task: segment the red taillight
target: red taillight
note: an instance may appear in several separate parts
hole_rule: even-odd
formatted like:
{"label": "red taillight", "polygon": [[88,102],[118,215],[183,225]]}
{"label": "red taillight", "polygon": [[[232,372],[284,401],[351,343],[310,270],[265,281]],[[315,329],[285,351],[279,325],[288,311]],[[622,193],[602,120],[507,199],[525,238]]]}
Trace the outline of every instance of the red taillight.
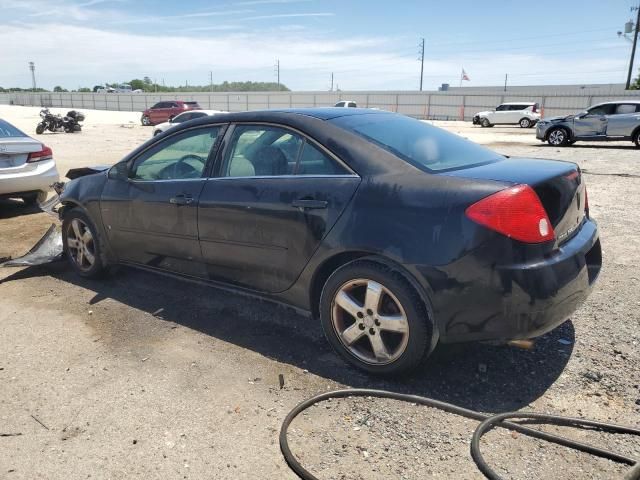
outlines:
{"label": "red taillight", "polygon": [[34,152],[29,153],[27,161],[29,163],[47,160],[52,160],[52,149],[42,144],[42,148],[40,151]]}
{"label": "red taillight", "polygon": [[541,243],[555,239],[555,233],[544,208],[538,196],[529,185],[517,185],[491,195],[477,202],[466,209],[466,215],[473,221],[513,239],[528,243]]}
{"label": "red taillight", "polygon": [[584,192],[585,198],[584,205],[584,209],[586,213],[587,217],[589,217],[589,208],[588,195],[586,186],[585,184]]}
{"label": "red taillight", "polygon": [[532,110],[533,113],[537,113],[538,105],[539,104],[534,104]]}

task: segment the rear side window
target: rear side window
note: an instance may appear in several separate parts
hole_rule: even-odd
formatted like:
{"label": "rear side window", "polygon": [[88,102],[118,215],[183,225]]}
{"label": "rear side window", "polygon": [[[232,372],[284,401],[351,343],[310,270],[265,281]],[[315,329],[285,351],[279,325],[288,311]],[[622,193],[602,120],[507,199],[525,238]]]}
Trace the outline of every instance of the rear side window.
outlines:
{"label": "rear side window", "polygon": [[298,162],[296,172],[297,175],[339,175],[348,173],[344,168],[335,162],[332,158],[307,141],[304,144],[303,149]]}
{"label": "rear side window", "polygon": [[17,137],[26,137],[28,136],[15,127],[4,120],[0,119],[0,138]]}
{"label": "rear side window", "polygon": [[185,105],[191,108],[200,108],[199,104],[196,102],[184,102]]}
{"label": "rear side window", "polygon": [[626,114],[635,113],[637,110],[637,105],[635,104],[620,104],[616,106],[615,114]]}
{"label": "rear side window", "polygon": [[501,160],[505,157],[494,152],[430,124],[401,115],[393,114],[364,114],[346,116],[333,119],[329,121],[340,127],[353,132],[369,140],[422,170],[435,172],[459,169]]}

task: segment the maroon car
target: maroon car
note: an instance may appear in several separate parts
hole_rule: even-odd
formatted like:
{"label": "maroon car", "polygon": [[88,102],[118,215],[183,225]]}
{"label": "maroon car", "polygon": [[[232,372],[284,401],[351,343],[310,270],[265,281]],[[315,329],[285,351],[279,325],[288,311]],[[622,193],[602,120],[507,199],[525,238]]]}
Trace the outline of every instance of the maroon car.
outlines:
{"label": "maroon car", "polygon": [[168,121],[171,118],[187,110],[200,110],[201,108],[197,102],[193,101],[162,101],[145,110],[142,114],[141,121],[142,125],[147,126],[154,125]]}

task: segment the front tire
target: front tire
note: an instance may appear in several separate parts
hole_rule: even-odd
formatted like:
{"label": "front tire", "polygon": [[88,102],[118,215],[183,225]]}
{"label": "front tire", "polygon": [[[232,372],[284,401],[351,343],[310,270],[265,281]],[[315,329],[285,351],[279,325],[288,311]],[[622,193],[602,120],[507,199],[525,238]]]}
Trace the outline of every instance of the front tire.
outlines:
{"label": "front tire", "polygon": [[320,318],[325,335],[336,352],[350,364],[369,373],[381,375],[396,375],[409,371],[417,366],[429,351],[433,334],[433,324],[425,304],[410,282],[396,268],[371,260],[357,260],[336,270],[325,283],[320,300]]}
{"label": "front tire", "polygon": [[71,266],[80,276],[87,278],[98,278],[105,272],[105,264],[103,260],[102,243],[98,232],[92,220],[83,212],[77,209],[72,209],[64,214],[62,225],[63,244],[63,248],[65,255]]}
{"label": "front tire", "polygon": [[40,123],[39,123],[36,128],[36,134],[43,134],[45,128],[44,124]]}
{"label": "front tire", "polygon": [[548,133],[547,140],[548,144],[554,146],[561,146],[563,147],[569,145],[570,140],[568,132],[563,128],[555,128]]}
{"label": "front tire", "polygon": [[481,126],[485,128],[491,127],[492,126],[490,122],[487,118],[482,118],[480,121]]}
{"label": "front tire", "polygon": [[148,116],[144,115],[141,118],[141,122],[143,126],[150,126],[151,124],[150,118]]}
{"label": "front tire", "polygon": [[519,122],[520,127],[523,128],[530,128],[531,126],[531,121],[527,118],[522,118]]}

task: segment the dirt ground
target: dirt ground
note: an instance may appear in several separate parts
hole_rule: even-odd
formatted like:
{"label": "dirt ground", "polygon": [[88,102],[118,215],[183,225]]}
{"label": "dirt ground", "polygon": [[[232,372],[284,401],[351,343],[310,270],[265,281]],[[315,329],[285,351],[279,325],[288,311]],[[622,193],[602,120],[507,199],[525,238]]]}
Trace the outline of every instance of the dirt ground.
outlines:
{"label": "dirt ground", "polygon": [[[507,155],[572,160],[584,168],[592,216],[599,222],[605,263],[594,293],[571,320],[539,339],[531,351],[477,344],[439,347],[424,370],[394,381],[371,378],[348,367],[331,352],[316,323],[288,309],[227,292],[124,268],[102,281],[80,280],[63,263],[25,269],[7,268],[0,271],[0,479],[174,479],[296,479],[283,460],[278,447],[278,429],[288,410],[307,397],[334,388],[369,387],[427,396],[484,412],[526,411],[554,413],[638,426],[640,422],[640,177],[640,152],[629,143],[578,144],[570,148],[549,147],[535,140],[533,131],[510,127],[484,129],[460,122],[435,123]],[[321,403],[293,423],[289,441],[298,458],[321,479],[455,478],[482,479],[469,456],[469,441],[476,422],[415,405],[371,399],[351,399]],[[628,467],[496,429],[482,440],[488,461],[506,478],[621,478]],[[89,111],[81,134],[44,134],[39,137],[53,150],[62,175],[71,167],[114,163],[151,135],[151,128],[140,126],[137,113]],[[53,220],[49,216],[23,206],[20,201],[0,201],[0,257],[19,256],[30,248]],[[583,431],[566,431],[568,435],[640,459],[640,439]],[[38,108],[0,106],[0,116],[33,135],[38,118]],[[280,389],[278,375],[286,381]]]}

